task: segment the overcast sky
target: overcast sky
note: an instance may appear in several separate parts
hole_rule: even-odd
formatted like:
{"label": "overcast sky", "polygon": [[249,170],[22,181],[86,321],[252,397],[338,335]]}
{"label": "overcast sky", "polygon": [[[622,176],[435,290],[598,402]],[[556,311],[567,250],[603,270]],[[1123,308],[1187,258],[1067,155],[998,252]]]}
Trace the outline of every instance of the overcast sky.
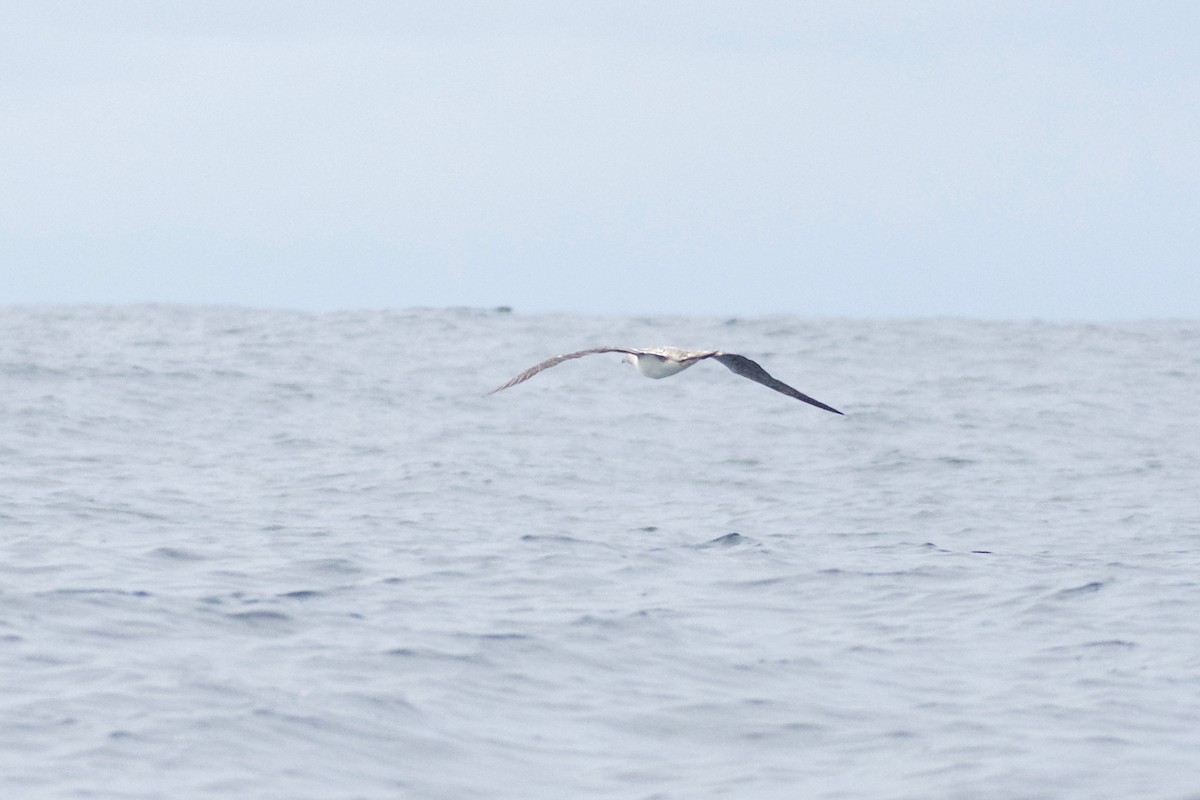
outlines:
{"label": "overcast sky", "polygon": [[1200,2],[705,2],[265,2],[70,2],[7,0],[0,5],[0,304],[153,301],[309,308],[513,305],[518,311],[833,316],[953,316],[1064,319],[1200,317]]}

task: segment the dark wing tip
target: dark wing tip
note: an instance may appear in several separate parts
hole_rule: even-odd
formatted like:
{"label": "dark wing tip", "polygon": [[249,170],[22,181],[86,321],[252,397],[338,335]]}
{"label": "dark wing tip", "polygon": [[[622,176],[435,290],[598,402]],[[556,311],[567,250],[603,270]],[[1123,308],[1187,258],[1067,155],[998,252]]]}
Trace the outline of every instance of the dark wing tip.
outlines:
{"label": "dark wing tip", "polygon": [[732,353],[718,352],[712,356],[722,363],[734,373],[764,385],[776,391],[821,409],[840,415],[845,416],[842,412],[795,389],[772,376],[756,362],[746,357]]}

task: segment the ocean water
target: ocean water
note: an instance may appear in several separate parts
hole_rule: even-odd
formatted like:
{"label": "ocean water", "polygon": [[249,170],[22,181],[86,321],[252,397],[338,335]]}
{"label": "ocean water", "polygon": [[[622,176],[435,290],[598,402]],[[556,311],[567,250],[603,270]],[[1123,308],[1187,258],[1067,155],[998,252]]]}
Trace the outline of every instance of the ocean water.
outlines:
{"label": "ocean water", "polygon": [[[1200,320],[1092,325],[938,319],[901,321],[533,316],[480,309],[330,313],[147,306],[0,308],[0,797],[40,798],[1200,798]],[[570,361],[496,396],[483,394],[542,357],[598,344],[716,347],[750,355],[779,378],[847,413],[843,418],[802,404],[705,362],[669,380],[647,381],[612,354]]]}

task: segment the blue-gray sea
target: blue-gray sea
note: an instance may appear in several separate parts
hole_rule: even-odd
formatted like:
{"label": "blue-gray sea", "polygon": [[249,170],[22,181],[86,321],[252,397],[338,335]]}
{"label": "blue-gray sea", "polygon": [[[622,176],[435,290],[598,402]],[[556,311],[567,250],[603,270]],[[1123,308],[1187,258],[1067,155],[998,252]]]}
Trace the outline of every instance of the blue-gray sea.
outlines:
{"label": "blue-gray sea", "polygon": [[[1141,798],[1200,799],[1200,320],[1067,324],[986,321],[574,316],[459,309],[309,313],[228,307],[0,307],[0,796],[7,798]],[[613,354],[572,360],[492,397],[484,393],[546,356],[600,344],[719,348],[748,355],[785,382],[845,412],[840,418],[749,382],[710,360],[668,380],[647,380]]]}

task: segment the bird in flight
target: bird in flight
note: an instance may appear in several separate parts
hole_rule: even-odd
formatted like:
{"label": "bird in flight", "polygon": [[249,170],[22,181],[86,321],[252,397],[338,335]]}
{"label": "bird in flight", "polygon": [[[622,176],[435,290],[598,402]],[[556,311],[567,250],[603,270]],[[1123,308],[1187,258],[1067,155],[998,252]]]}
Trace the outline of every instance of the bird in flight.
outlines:
{"label": "bird in flight", "polygon": [[693,351],[670,347],[650,348],[646,349],[602,346],[560,355],[548,359],[520,373],[488,394],[493,394],[525,381],[542,371],[568,360],[592,354],[614,352],[624,353],[624,360],[633,364],[643,376],[655,379],[666,378],[692,366],[700,361],[711,358],[723,364],[734,373],[813,406],[838,414],[843,414],[836,409],[804,394],[770,375],[756,362],[742,355],[715,350]]}

